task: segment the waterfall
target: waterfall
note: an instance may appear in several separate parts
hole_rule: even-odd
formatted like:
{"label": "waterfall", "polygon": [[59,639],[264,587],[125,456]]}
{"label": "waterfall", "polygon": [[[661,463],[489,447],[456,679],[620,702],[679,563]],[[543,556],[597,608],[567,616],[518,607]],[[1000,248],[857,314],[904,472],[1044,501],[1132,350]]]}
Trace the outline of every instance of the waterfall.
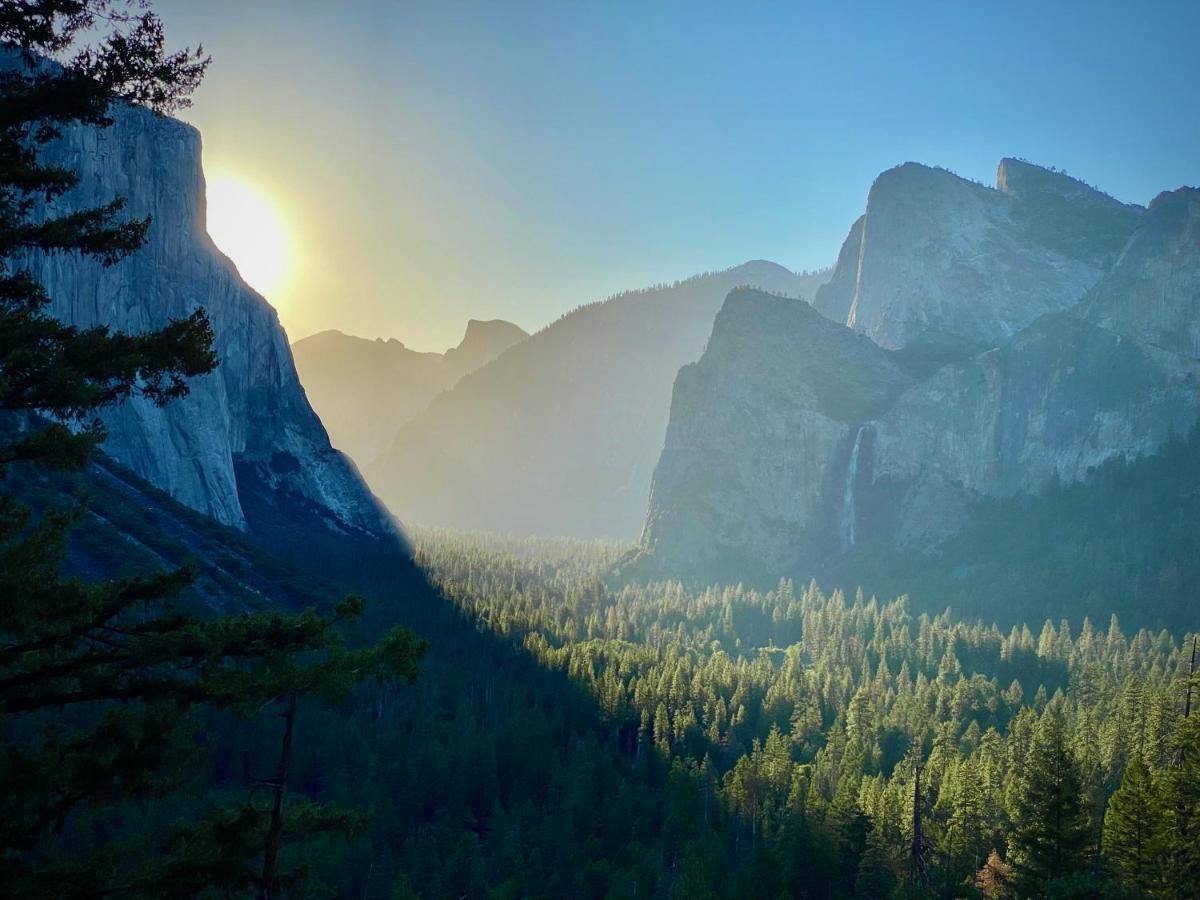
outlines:
{"label": "waterfall", "polygon": [[865,424],[858,427],[849,459],[844,490],[842,514],[842,532],[843,544],[846,549],[854,546],[856,538],[855,486],[860,452],[863,435],[867,426]]}

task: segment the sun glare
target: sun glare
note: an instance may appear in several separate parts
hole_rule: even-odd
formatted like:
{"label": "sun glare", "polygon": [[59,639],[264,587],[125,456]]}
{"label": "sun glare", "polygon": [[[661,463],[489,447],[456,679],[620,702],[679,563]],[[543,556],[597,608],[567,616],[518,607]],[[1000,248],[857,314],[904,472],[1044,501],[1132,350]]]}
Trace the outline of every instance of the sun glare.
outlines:
{"label": "sun glare", "polygon": [[249,184],[233,178],[218,176],[207,183],[207,230],[212,239],[223,252],[233,260],[244,280],[260,293],[269,297],[285,280],[289,261],[288,244],[284,222],[271,201]]}

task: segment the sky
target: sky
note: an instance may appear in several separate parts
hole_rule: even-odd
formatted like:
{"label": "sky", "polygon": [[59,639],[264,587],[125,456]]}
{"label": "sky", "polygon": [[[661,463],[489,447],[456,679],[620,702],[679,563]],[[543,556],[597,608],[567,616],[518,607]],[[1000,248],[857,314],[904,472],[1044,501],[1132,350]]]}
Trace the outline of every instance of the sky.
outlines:
{"label": "sky", "polygon": [[288,255],[283,274],[267,292],[292,340],[330,327],[366,337],[394,337],[419,350],[442,350],[459,342],[468,318],[505,318],[533,331],[576,306],[626,290],[765,257],[795,270],[829,266],[879,172],[909,159],[940,166],[990,184],[1004,155],[1057,166],[1125,201],[1145,203],[1162,190],[1200,182],[1200,2],[865,2],[857,0],[823,3],[522,2],[247,0],[156,0],[172,45],[202,44],[214,61],[185,118],[202,130],[207,177],[248,186],[278,214]]}

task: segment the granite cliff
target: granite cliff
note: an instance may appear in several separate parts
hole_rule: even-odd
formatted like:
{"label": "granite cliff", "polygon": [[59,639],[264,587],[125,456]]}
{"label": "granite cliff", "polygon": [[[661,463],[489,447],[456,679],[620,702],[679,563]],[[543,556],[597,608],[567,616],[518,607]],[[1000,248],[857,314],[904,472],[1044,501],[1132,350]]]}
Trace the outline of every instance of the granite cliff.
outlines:
{"label": "granite cliff", "polygon": [[854,224],[841,252],[833,280],[819,292],[814,304],[824,315],[864,333],[881,346],[896,349],[918,340],[955,350],[987,349],[1045,313],[1064,309],[1078,301],[1115,260],[1139,219],[1141,208],[1123,204],[1067,176],[1012,159],[1000,162],[995,190],[943,170],[910,162],[880,174],[869,192],[865,214]]}
{"label": "granite cliff", "polygon": [[199,132],[184,123],[123,104],[113,108],[111,128],[71,127],[46,151],[45,159],[81,173],[80,184],[55,204],[56,212],[99,205],[119,196],[127,198],[130,215],[153,217],[148,246],[110,269],[77,257],[33,255],[28,264],[52,296],[52,314],[77,326],[103,325],[132,332],[153,328],[203,306],[211,319],[220,366],[214,374],[193,381],[189,397],[161,408],[135,398],[104,414],[109,436],[103,448],[110,457],[184,505],[272,543],[303,531],[344,537],[367,535],[395,542],[395,532],[389,517],[365,486],[352,464],[331,446],[299,383],[286,337],[274,309],[241,279],[235,267],[214,245],[205,231],[205,193]]}
{"label": "granite cliff", "polygon": [[664,450],[654,475],[643,547],[688,572],[752,566],[762,563],[781,569],[789,564],[817,522],[837,528],[844,471],[863,450],[855,446],[856,424],[885,410],[912,377],[899,353],[880,348],[863,335],[823,318],[805,300],[781,298],[751,288],[732,291],[714,323],[712,339],[700,361],[683,367],[676,378]]}
{"label": "granite cliff", "polygon": [[832,279],[819,291],[813,308],[761,294],[732,293],[718,317],[705,355],[677,377],[666,444],[655,475],[641,547],[621,568],[631,574],[758,579],[827,574],[855,583],[866,555],[921,558],[930,566],[964,563],[941,558],[942,549],[991,503],[1036,496],[1088,480],[1105,465],[1149,458],[1195,425],[1200,408],[1200,192],[1187,188],[1159,196],[1146,210],[1117,202],[1059,173],[1005,159],[994,191],[931,168],[906,165],[881,176],[871,191],[867,214],[853,226]]}

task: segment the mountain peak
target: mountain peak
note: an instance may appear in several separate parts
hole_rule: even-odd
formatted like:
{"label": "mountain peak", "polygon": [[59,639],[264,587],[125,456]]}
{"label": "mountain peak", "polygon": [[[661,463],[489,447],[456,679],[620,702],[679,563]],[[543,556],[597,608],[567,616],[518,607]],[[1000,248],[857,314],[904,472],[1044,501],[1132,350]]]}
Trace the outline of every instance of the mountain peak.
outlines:
{"label": "mountain peak", "polygon": [[414,351],[395,338],[366,338],[352,336],[330,329],[295,342],[292,353],[309,399],[318,412],[335,445],[364,466],[389,445],[399,427],[422,411],[432,398],[527,336],[521,328],[502,320],[469,320],[461,344],[443,353]]}
{"label": "mountain peak", "polygon": [[868,206],[884,198],[900,195],[908,197],[935,194],[942,191],[959,189],[963,187],[977,187],[979,186],[945,168],[929,166],[918,162],[908,161],[885,171],[877,176],[868,194]]}
{"label": "mountain peak", "polygon": [[853,226],[839,256],[837,271],[816,301],[818,310],[893,349],[932,338],[940,345],[960,345],[964,351],[996,344],[1041,315],[1072,306],[1116,259],[1144,210],[1122,203],[1069,176],[1009,157],[999,164],[996,189],[958,176],[949,170],[909,161],[879,174],[869,191],[865,216]]}
{"label": "mountain peak", "polygon": [[450,374],[449,383],[453,384],[459,378],[482,367],[511,347],[529,337],[528,333],[513,323],[503,320],[485,320],[469,319],[463,339],[457,346],[446,351],[444,355],[444,365]]}
{"label": "mountain peak", "polygon": [[735,267],[734,271],[741,272],[755,273],[764,272],[774,274],[793,275],[786,267],[772,261],[764,259],[753,259]]}
{"label": "mountain peak", "polygon": [[1139,209],[1135,205],[1125,204],[1085,182],[1053,167],[1044,167],[1019,158],[1006,157],[1001,160],[997,167],[996,186],[999,191],[1022,200],[1040,196],[1051,196],[1065,200],[1091,202],[1132,209]]}
{"label": "mountain peak", "polygon": [[1014,157],[1004,157],[997,165],[996,188],[1004,193],[1015,195],[1034,185],[1047,186],[1052,184],[1065,185],[1071,183],[1080,184],[1077,180],[1051,167],[1040,166],[1023,159]]}
{"label": "mountain peak", "polygon": [[1190,186],[1182,186],[1174,190],[1160,192],[1150,203],[1147,209],[1154,210],[1159,210],[1166,207],[1192,202],[1200,202],[1200,187]]}
{"label": "mountain peak", "polygon": [[463,338],[454,350],[460,351],[477,346],[491,347],[501,343],[506,347],[529,336],[525,331],[515,324],[502,319],[480,320],[472,318],[468,320]]}

